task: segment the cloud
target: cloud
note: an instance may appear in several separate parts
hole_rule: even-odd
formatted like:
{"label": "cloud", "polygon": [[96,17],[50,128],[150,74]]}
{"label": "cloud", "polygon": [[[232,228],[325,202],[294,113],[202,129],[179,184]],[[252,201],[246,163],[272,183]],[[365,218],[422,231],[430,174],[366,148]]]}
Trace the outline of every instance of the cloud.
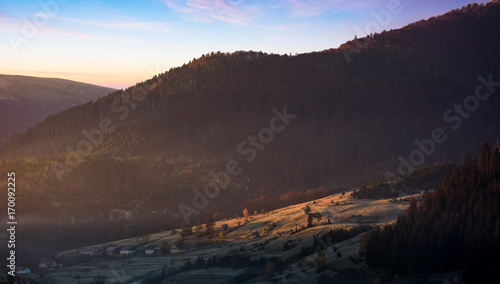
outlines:
{"label": "cloud", "polygon": [[127,37],[113,36],[104,34],[90,33],[83,32],[67,29],[56,27],[47,27],[49,26],[43,28],[42,32],[48,37],[55,39],[66,39],[68,36],[85,40],[111,41],[118,42],[135,42],[132,38]]}
{"label": "cloud", "polygon": [[276,31],[290,31],[302,29],[307,28],[309,25],[306,23],[298,23],[296,24],[287,24],[267,25],[258,25],[258,29],[259,28],[263,30]]}
{"label": "cloud", "polygon": [[[54,26],[50,21],[46,24],[40,25],[32,20],[14,16],[6,12],[0,10],[0,31],[16,34],[24,37],[23,32],[27,26],[35,27],[35,34],[42,34],[50,38],[57,39],[61,39],[71,37],[87,40],[100,40],[120,42],[130,42],[135,40],[130,38],[96,33],[90,33]],[[87,24],[102,28],[106,27],[113,28],[118,28],[142,30],[166,30],[166,27],[159,24],[160,23],[146,22],[117,22],[113,23],[97,22],[87,22]],[[84,22],[78,20],[57,18],[57,19],[74,22]]]}
{"label": "cloud", "polygon": [[[37,27],[35,35],[39,34],[45,36],[49,38],[60,40],[69,37],[78,38],[86,40],[100,40],[120,42],[130,42],[135,40],[127,37],[113,36],[103,34],[82,32],[74,30],[47,25]],[[5,18],[0,15],[0,31],[6,32],[19,35],[19,36],[24,37],[23,31],[28,21],[14,18]]]}
{"label": "cloud", "polygon": [[69,22],[90,26],[109,29],[125,29],[129,30],[152,31],[167,31],[171,30],[163,23],[159,22],[144,21],[146,22],[138,21],[122,21],[108,22],[98,21],[84,20],[68,18],[58,18],[58,19]]}
{"label": "cloud", "polygon": [[0,24],[7,21],[10,22],[16,22],[18,18],[5,11],[2,11],[2,9],[6,9],[10,7],[4,5],[0,5]]}
{"label": "cloud", "polygon": [[372,1],[346,0],[334,0],[330,1],[316,0],[285,0],[284,6],[288,7],[291,11],[291,14],[295,16],[316,16],[327,13],[340,13],[345,11],[363,9],[374,7],[378,5],[380,1],[376,0]]}
{"label": "cloud", "polygon": [[237,24],[247,25],[256,18],[262,16],[270,11],[284,10],[293,16],[300,16],[311,17],[331,13],[340,13],[348,11],[354,11],[377,7],[383,0],[362,1],[358,0],[279,0],[265,2],[249,4],[250,1],[236,0],[160,0],[170,8],[187,16],[187,20],[202,22],[211,22],[215,20]]}
{"label": "cloud", "polygon": [[214,20],[218,20],[224,22],[242,25],[247,25],[254,19],[260,15],[261,7],[254,5],[250,5],[241,0],[162,0],[169,8],[187,15],[189,20],[200,22],[210,22]]}

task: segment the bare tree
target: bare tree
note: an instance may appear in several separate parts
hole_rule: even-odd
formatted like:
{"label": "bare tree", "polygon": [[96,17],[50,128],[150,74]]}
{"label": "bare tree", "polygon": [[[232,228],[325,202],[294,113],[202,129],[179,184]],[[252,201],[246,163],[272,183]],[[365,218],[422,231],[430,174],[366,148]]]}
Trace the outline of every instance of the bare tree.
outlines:
{"label": "bare tree", "polygon": [[211,235],[213,232],[214,227],[214,223],[213,223],[212,219],[208,218],[206,221],[206,229],[208,234]]}
{"label": "bare tree", "polygon": [[201,235],[202,231],[202,226],[198,220],[195,226],[195,233],[199,235]]}

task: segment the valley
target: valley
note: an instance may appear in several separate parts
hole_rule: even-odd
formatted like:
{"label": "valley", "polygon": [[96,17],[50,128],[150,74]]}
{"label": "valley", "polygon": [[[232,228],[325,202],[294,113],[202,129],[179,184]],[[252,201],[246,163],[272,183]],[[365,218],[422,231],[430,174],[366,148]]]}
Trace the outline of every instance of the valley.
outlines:
{"label": "valley", "polygon": [[[83,251],[94,251],[101,252],[110,247],[135,247],[141,246],[152,247],[159,246],[168,250],[175,244],[185,250],[177,253],[163,252],[159,255],[146,255],[137,252],[127,256],[121,255],[93,257],[79,263],[66,265],[53,271],[38,270],[44,279],[52,278],[58,283],[83,283],[92,282],[95,277],[100,275],[108,279],[109,283],[132,282],[136,279],[146,280],[151,277],[158,280],[164,275],[166,283],[194,283],[203,279],[211,279],[206,283],[237,282],[238,277],[248,277],[247,283],[265,283],[265,279],[270,282],[281,281],[293,283],[299,279],[310,282],[325,278],[333,280],[344,277],[353,269],[358,271],[368,279],[377,275],[363,263],[363,257],[360,251],[360,238],[375,226],[381,226],[395,221],[400,213],[408,207],[410,198],[419,198],[420,194],[403,197],[404,201],[390,202],[390,199],[372,200],[351,198],[351,191],[263,213],[252,214],[248,217],[232,218],[213,222],[210,235],[206,232],[207,224],[190,227],[191,233],[182,233],[187,229],[178,230],[174,234],[171,230],[140,237],[127,239],[57,253],[57,262],[64,262],[64,259]],[[255,260],[273,257],[282,261],[278,272],[278,262],[272,271],[266,271],[267,267],[246,268],[242,266],[233,268],[197,264],[198,257],[206,259],[235,255]],[[313,240],[328,232],[342,229],[348,231],[357,228],[361,231],[346,239],[338,242],[328,238],[315,244]],[[307,205],[313,213],[319,213],[320,218],[314,218],[310,227],[307,226],[308,215],[303,211]],[[320,250],[324,252],[326,265],[318,271],[317,255]],[[303,252],[304,248],[312,248],[312,252]],[[191,267],[185,268],[189,260]],[[266,272],[260,275],[262,269]]]}

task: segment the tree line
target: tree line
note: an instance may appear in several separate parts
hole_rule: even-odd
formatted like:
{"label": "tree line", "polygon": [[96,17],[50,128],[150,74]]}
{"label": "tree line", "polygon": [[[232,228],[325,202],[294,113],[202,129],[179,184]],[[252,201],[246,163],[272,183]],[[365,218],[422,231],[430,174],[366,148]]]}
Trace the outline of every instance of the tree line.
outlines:
{"label": "tree line", "polygon": [[366,248],[366,263],[376,268],[386,268],[398,273],[415,274],[426,274],[456,270],[463,270],[465,279],[473,283],[498,283],[500,276],[498,268],[500,263],[500,209],[500,151],[498,145],[492,148],[486,143],[481,146],[479,159],[472,159],[471,154],[467,154],[462,165],[456,166],[451,175],[445,177],[432,193],[427,191],[420,202],[412,201],[409,208],[399,216],[396,224],[375,229],[370,235]]}

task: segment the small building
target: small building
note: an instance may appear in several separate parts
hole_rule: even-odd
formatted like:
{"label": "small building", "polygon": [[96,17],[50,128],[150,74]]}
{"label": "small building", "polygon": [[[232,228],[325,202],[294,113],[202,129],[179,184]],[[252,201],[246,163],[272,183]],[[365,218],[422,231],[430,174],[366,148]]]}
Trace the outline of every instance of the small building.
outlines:
{"label": "small building", "polygon": [[140,247],[139,245],[136,249],[136,254],[141,254],[141,255],[145,254],[146,246],[142,245]]}
{"label": "small building", "polygon": [[145,254],[148,255],[159,255],[163,253],[163,249],[158,245],[154,246],[148,246],[145,250]]}
{"label": "small building", "polygon": [[53,268],[57,267],[57,265],[55,261],[53,260],[44,259],[39,262],[39,268],[45,269],[49,268]]}
{"label": "small building", "polygon": [[120,254],[123,255],[127,256],[132,255],[136,253],[136,250],[134,248],[130,247],[122,247],[120,250]]}
{"label": "small building", "polygon": [[116,255],[120,253],[120,249],[118,247],[112,246],[110,247],[108,247],[105,251],[106,255],[111,256]]}
{"label": "small building", "polygon": [[16,272],[18,273],[16,274],[29,274],[31,273],[31,269],[23,267],[19,267]]}
{"label": "small building", "polygon": [[188,249],[184,246],[180,244],[175,244],[171,246],[170,245],[169,252],[172,254],[176,254],[180,253],[188,251],[186,250]]}
{"label": "small building", "polygon": [[96,248],[84,248],[78,251],[79,255],[84,255],[93,256],[99,252],[100,251]]}
{"label": "small building", "polygon": [[153,255],[154,253],[154,247],[149,247],[145,249],[145,254],[148,255]]}

